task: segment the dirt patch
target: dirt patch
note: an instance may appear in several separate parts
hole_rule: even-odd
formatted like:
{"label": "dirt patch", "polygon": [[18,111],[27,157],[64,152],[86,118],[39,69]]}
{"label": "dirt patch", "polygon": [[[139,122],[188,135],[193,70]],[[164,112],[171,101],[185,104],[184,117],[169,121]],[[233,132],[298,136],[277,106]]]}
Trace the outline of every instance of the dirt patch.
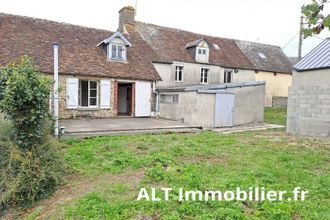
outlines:
{"label": "dirt patch", "polygon": [[42,219],[46,218],[59,206],[63,205],[68,202],[81,197],[85,195],[90,192],[96,191],[100,187],[111,184],[118,183],[124,183],[130,186],[138,185],[144,175],[144,169],[137,170],[127,169],[123,173],[119,174],[105,174],[97,176],[89,177],[78,175],[72,175],[67,177],[67,183],[59,189],[49,198],[41,202],[35,207],[31,209],[26,211],[19,216],[26,217],[30,213],[36,210],[40,207],[44,207],[37,219]]}

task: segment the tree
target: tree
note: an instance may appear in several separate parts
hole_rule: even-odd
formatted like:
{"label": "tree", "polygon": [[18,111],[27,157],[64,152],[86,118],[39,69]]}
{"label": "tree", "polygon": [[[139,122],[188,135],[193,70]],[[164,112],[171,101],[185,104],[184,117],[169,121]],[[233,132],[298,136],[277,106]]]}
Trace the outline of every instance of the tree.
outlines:
{"label": "tree", "polygon": [[328,28],[330,31],[330,14],[326,15],[325,13],[324,15],[324,7],[330,2],[326,0],[312,0],[311,4],[303,5],[301,11],[305,18],[306,23],[307,21],[308,27],[303,29],[304,38],[310,37],[314,34],[320,34],[323,29]]}

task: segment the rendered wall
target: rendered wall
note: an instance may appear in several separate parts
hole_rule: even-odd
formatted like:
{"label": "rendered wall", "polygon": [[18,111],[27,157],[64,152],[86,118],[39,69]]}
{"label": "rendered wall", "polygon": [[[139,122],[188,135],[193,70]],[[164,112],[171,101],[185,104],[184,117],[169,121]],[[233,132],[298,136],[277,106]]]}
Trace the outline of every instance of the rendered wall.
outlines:
{"label": "rendered wall", "polygon": [[292,81],[292,76],[289,74],[278,73],[275,75],[274,73],[270,72],[265,72],[261,71],[257,73],[256,72],[255,77],[256,81],[266,81],[265,96],[265,107],[272,107],[272,102],[273,97],[288,97],[288,89],[291,85]]}
{"label": "rendered wall", "polygon": [[161,93],[162,94],[168,94],[166,95],[175,94],[179,94],[179,102],[176,104],[171,104],[159,103],[160,117],[180,121],[192,125],[200,125],[206,127],[212,127],[213,125],[214,107],[214,103],[215,99],[214,94],[199,94],[195,91],[191,92]]}
{"label": "rendered wall", "polygon": [[[184,122],[184,123],[206,127],[214,127],[214,119],[215,97],[215,93],[198,93],[195,91],[191,92],[183,92],[161,93],[162,94],[179,94],[179,104],[170,104],[160,103],[160,117]],[[234,125],[238,125],[254,123],[263,122],[264,118],[264,92],[265,88],[263,84],[262,86],[238,87],[220,91],[223,92],[233,93],[237,96],[235,98],[234,117]]]}
{"label": "rendered wall", "polygon": [[[219,66],[211,65],[207,65],[192,63],[184,63],[176,62],[173,64],[164,64],[154,63],[154,67],[163,80],[157,83],[157,88],[173,87],[178,86],[196,85],[200,85],[201,69],[203,67],[209,68],[209,80],[208,84],[217,84],[224,83],[224,68]],[[233,83],[244,82],[255,81],[255,75],[254,71],[250,70],[245,70],[239,69],[237,73],[233,73]],[[183,82],[175,82],[175,65],[184,65],[183,76]]]}
{"label": "rendered wall", "polygon": [[234,93],[236,97],[235,97],[234,120],[234,125],[241,125],[255,123],[259,123],[264,121],[264,103],[265,85],[260,85],[258,86],[253,86],[238,88],[226,89],[230,93]]}

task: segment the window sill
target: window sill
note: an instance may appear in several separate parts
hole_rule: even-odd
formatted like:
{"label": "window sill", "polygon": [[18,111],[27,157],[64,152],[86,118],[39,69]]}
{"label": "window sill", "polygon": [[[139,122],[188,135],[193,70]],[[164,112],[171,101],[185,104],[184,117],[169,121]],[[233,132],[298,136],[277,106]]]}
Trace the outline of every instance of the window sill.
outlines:
{"label": "window sill", "polygon": [[98,107],[80,107],[76,110],[83,111],[96,111],[101,109]]}
{"label": "window sill", "polygon": [[128,63],[128,61],[126,60],[121,60],[117,59],[119,60],[115,59],[108,58],[107,61],[112,62],[126,63]]}

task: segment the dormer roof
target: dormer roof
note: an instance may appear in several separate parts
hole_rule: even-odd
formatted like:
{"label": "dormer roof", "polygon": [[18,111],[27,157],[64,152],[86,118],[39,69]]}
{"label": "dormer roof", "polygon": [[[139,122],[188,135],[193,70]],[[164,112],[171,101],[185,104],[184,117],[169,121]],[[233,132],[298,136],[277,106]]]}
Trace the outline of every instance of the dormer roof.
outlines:
{"label": "dormer roof", "polygon": [[101,45],[110,43],[113,39],[118,38],[119,38],[124,42],[125,46],[129,47],[132,46],[131,44],[125,36],[121,33],[117,31],[118,32],[116,32],[98,44],[97,46],[100,46]]}
{"label": "dormer roof", "polygon": [[201,42],[205,42],[208,46],[210,48],[211,46],[209,42],[205,39],[202,38],[188,43],[186,45],[186,49],[188,49],[192,47],[197,47]]}

